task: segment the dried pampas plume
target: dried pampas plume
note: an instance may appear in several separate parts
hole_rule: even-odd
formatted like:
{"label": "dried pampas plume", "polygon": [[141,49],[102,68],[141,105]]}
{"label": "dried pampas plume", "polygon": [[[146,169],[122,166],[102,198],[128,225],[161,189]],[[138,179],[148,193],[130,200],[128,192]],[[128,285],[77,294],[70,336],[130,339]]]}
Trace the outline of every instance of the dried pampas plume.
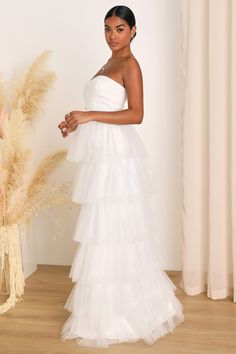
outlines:
{"label": "dried pampas plume", "polygon": [[66,182],[57,184],[49,182],[49,177],[54,170],[65,159],[66,151],[60,150],[52,153],[43,159],[33,173],[30,172],[29,164],[31,155],[31,151],[26,144],[30,121],[35,117],[44,98],[46,93],[51,86],[55,79],[55,74],[47,69],[46,65],[50,52],[46,51],[37,58],[26,73],[24,79],[17,85],[17,89],[8,101],[3,81],[0,77],[0,199],[0,257],[1,263],[0,286],[0,293],[4,288],[9,296],[6,302],[0,305],[0,313],[4,313],[9,309],[15,306],[15,303],[20,299],[24,289],[24,278],[22,268],[22,264],[19,237],[19,225],[29,222],[40,210],[64,203],[69,202],[70,189],[71,185]]}
{"label": "dried pampas plume", "polygon": [[4,108],[4,104],[5,105],[7,100],[6,99],[6,93],[5,84],[2,77],[2,75],[0,72],[0,112],[2,112]]}
{"label": "dried pampas plume", "polygon": [[5,105],[7,105],[7,97],[6,92],[5,83],[3,80],[1,72],[0,74],[0,139],[3,138],[4,123],[8,115],[6,111],[5,113]]}
{"label": "dried pampas plume", "polygon": [[54,169],[66,156],[66,152],[65,150],[62,150],[55,152],[46,157],[40,164],[36,170],[33,176],[31,181],[27,192],[28,198],[33,198],[42,188],[45,184],[47,180],[47,178],[50,172],[54,170]]}
{"label": "dried pampas plume", "polygon": [[18,85],[15,93],[12,98],[11,106],[15,109],[21,109],[25,116],[25,119],[29,121],[33,119],[35,115],[38,111],[40,103],[43,101],[45,94],[51,86],[55,79],[55,75],[53,72],[47,71],[47,62],[51,53],[50,51],[45,51],[35,60],[29,69],[23,80]]}

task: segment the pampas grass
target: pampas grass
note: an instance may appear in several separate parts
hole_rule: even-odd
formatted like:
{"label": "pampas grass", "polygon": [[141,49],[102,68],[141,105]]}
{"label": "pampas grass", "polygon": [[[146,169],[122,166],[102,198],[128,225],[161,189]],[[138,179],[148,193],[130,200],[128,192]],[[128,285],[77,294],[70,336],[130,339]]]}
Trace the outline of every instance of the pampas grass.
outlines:
{"label": "pampas grass", "polygon": [[8,116],[8,114],[5,110],[5,106],[7,103],[7,98],[5,86],[5,81],[4,83],[1,73],[0,76],[0,138],[3,138],[3,129],[4,123]]}
{"label": "pampas grass", "polygon": [[[2,115],[5,115],[2,126],[3,136],[0,140],[0,200],[1,206],[0,225],[6,225],[15,222],[29,221],[22,217],[27,214],[29,218],[35,215],[39,207],[43,207],[42,203],[37,203],[37,199],[44,200],[44,205],[50,205],[46,201],[46,194],[51,200],[51,193],[55,193],[54,187],[48,188],[48,182],[49,176],[65,157],[66,151],[59,150],[48,155],[39,165],[33,173],[30,173],[28,166],[30,161],[31,151],[26,145],[27,135],[29,128],[29,124],[36,116],[48,90],[51,86],[55,79],[55,74],[47,69],[47,62],[51,51],[46,51],[39,55],[25,74],[25,76],[16,86],[16,90],[11,95],[11,99],[7,101],[3,81],[0,81],[0,107],[2,107]],[[3,107],[7,104],[9,108],[9,117],[6,119],[6,113]],[[62,201],[68,191],[63,188],[65,192],[62,197],[54,199]],[[34,210],[34,213],[30,213],[29,210]]]}
{"label": "pampas grass", "polygon": [[2,75],[0,72],[0,112],[2,112],[4,108],[4,104],[5,105],[7,100],[6,97],[5,83],[2,77]]}
{"label": "pampas grass", "polygon": [[60,163],[62,159],[64,159],[66,155],[66,151],[62,150],[60,151],[54,152],[45,158],[40,164],[36,170],[29,185],[28,192],[27,190],[27,195],[29,199],[34,198],[34,197],[42,188],[47,180],[47,177],[50,172],[53,171],[56,166]]}
{"label": "pampas grass", "polygon": [[39,107],[43,100],[45,96],[45,94],[51,86],[55,79],[55,75],[53,72],[47,71],[47,67],[46,64],[51,52],[49,51],[45,51],[35,60],[29,69],[23,80],[18,84],[14,94],[11,99],[11,106],[15,109],[20,109],[23,113],[25,119],[29,121],[33,119],[38,111]]}
{"label": "pampas grass", "polygon": [[[22,270],[21,254],[19,244],[19,237],[17,224],[28,223],[40,210],[64,203],[69,201],[70,183],[51,184],[49,180],[50,175],[61,162],[65,159],[66,151],[62,150],[56,151],[45,157],[34,171],[30,171],[29,165],[32,152],[26,143],[29,129],[29,123],[34,120],[45,97],[46,93],[51,86],[55,79],[55,74],[47,69],[46,65],[50,52],[46,51],[35,60],[26,73],[24,79],[19,82],[9,101],[6,96],[4,84],[0,77],[0,192],[0,253],[2,261],[1,267],[0,290],[3,286],[10,291],[9,298],[4,304],[0,305],[0,313],[6,312],[9,308],[14,307],[16,302],[20,299],[24,289],[24,278]],[[9,107],[7,111],[5,107]]]}

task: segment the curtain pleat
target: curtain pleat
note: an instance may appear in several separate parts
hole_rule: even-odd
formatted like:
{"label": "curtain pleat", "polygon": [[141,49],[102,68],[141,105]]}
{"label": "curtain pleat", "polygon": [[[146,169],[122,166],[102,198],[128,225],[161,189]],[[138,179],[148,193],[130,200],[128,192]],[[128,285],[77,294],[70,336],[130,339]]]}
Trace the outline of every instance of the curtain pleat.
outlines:
{"label": "curtain pleat", "polygon": [[[232,243],[232,251],[231,249],[232,257],[232,266],[234,290],[236,287],[236,97],[236,35],[236,1],[231,1],[231,25],[230,46],[231,50],[230,71],[231,74],[230,79],[230,104],[231,116],[230,139],[230,167],[231,165],[230,174],[231,196],[231,221]],[[233,293],[234,298],[234,302],[236,302],[236,289]]]}

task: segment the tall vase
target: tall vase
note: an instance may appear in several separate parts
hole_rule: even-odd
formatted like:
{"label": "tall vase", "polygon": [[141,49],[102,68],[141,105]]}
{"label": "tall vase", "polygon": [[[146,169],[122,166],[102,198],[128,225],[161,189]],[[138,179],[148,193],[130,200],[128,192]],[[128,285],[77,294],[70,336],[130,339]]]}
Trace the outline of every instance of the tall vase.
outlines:
{"label": "tall vase", "polygon": [[14,308],[17,301],[22,300],[21,296],[22,296],[24,292],[24,288],[25,284],[23,271],[22,266],[22,260],[20,240],[20,232],[18,224],[12,224],[8,225],[4,225],[0,226],[0,255],[1,259],[0,288],[0,295],[8,295],[8,297],[4,303],[0,305],[0,314],[6,313],[9,309]]}

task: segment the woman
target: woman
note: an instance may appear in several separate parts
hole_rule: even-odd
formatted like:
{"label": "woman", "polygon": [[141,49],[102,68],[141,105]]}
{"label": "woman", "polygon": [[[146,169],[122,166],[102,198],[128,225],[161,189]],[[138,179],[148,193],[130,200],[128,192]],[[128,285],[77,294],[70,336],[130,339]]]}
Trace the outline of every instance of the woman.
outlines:
{"label": "woman", "polygon": [[[158,260],[158,252],[154,224],[154,214],[150,201],[154,193],[154,181],[152,171],[145,148],[134,127],[142,122],[144,113],[142,73],[138,62],[131,51],[130,44],[136,34],[135,16],[127,6],[114,6],[106,15],[104,20],[106,41],[112,52],[111,58],[107,62],[85,86],[85,111],[71,111],[59,125],[63,138],[70,134],[70,143],[67,158],[79,163],[78,175],[75,180],[72,200],[81,205],[80,212],[73,239],[80,243],[69,275],[76,283],[64,307],[72,312],[62,328],[62,340],[76,338],[77,345],[95,347],[106,347],[113,343],[136,341],[142,339],[148,344],[152,344],[160,337],[173,330],[184,318],[182,305],[174,294],[175,286],[162,269]],[[126,99],[129,107],[124,109]]]}

